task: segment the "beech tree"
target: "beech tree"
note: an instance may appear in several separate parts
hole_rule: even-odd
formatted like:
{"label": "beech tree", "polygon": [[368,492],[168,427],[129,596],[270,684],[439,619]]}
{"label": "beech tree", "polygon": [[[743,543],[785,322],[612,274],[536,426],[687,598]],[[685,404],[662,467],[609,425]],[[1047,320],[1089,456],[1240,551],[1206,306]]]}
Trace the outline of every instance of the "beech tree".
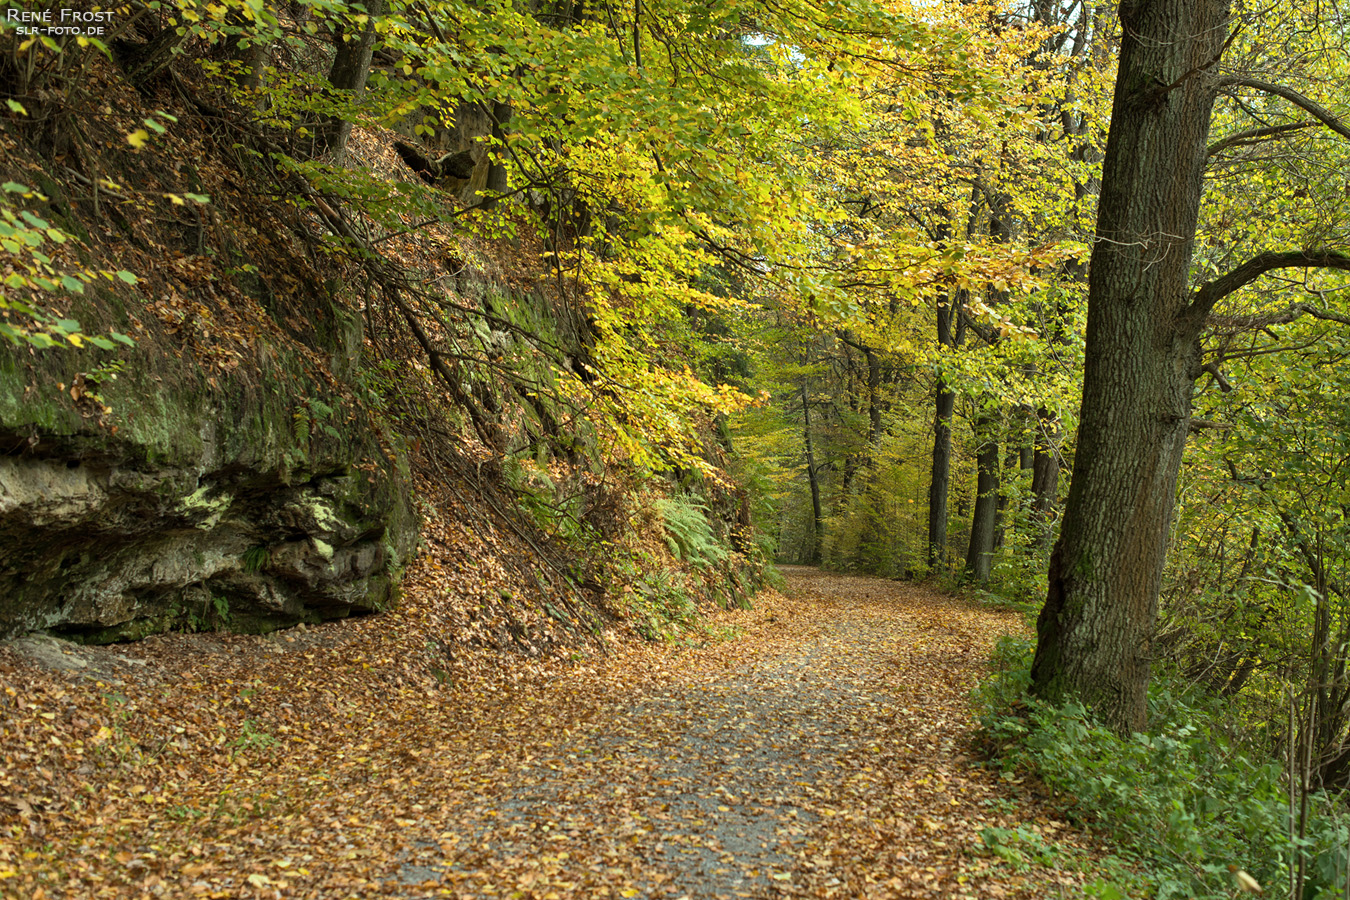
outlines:
{"label": "beech tree", "polygon": [[[1032,692],[1050,701],[1079,698],[1107,725],[1122,733],[1143,729],[1152,637],[1178,474],[1191,421],[1191,392],[1204,367],[1200,339],[1214,304],[1275,269],[1323,267],[1350,269],[1350,255],[1325,245],[1262,250],[1208,281],[1192,283],[1192,262],[1215,99],[1227,92],[1254,91],[1282,99],[1316,122],[1350,138],[1350,129],[1328,109],[1289,87],[1225,70],[1223,57],[1246,20],[1233,16],[1231,0],[1126,0],[1119,5],[1122,44],[1090,267],[1086,367],[1075,465],[1061,533],[1052,554],[1046,602],[1038,622],[1038,643],[1032,670]],[[1280,133],[1260,120],[1236,137],[1250,141]]]}

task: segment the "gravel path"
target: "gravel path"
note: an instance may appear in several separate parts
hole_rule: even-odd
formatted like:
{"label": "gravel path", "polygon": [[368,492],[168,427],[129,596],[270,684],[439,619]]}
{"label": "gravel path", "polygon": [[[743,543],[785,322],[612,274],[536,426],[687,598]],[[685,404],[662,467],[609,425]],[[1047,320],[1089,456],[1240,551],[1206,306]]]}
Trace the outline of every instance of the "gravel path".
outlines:
{"label": "gravel path", "polygon": [[[1025,809],[1007,783],[972,765],[962,749],[971,727],[964,699],[997,636],[1019,626],[1017,618],[939,596],[927,590],[871,578],[842,577],[796,568],[787,571],[791,599],[768,617],[768,628],[741,640],[753,646],[742,660],[724,669],[687,671],[638,698],[613,696],[570,739],[542,744],[506,779],[491,782],[461,807],[451,859],[405,865],[402,881],[457,885],[468,895],[497,891],[484,873],[515,871],[535,860],[539,877],[516,880],[520,896],[608,896],[699,899],[784,896],[863,897],[1058,895],[1078,882],[1070,872],[1018,873],[997,869],[976,852],[980,828],[1039,820],[1050,834],[1060,827],[1040,811]],[[426,857],[441,855],[445,847],[430,839],[420,844]]]}

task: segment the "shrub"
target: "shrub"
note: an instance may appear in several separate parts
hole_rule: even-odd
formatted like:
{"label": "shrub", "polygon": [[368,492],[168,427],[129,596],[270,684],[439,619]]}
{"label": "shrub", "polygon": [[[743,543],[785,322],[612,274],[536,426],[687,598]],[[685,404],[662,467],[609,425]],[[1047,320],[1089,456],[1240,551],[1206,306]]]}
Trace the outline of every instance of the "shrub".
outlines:
{"label": "shrub", "polygon": [[1281,765],[1254,757],[1226,731],[1223,707],[1203,698],[1173,696],[1167,681],[1156,686],[1151,696],[1153,729],[1125,740],[1094,722],[1079,704],[1056,707],[1020,699],[1029,681],[1030,642],[1006,638],[995,651],[996,672],[975,691],[986,739],[1005,768],[1029,770],[1057,794],[1069,815],[1110,835],[1133,866],[1124,896],[1167,898],[1230,898],[1235,896],[1235,871],[1246,871],[1271,893],[1289,894],[1292,872],[1302,859],[1306,875],[1301,900],[1323,900],[1345,896],[1347,819],[1327,796],[1311,797],[1314,810],[1302,839],[1293,834],[1287,785]]}
{"label": "shrub", "polygon": [[655,500],[653,505],[660,514],[664,524],[667,544],[673,556],[682,561],[701,568],[721,563],[727,558],[728,550],[714,533],[705,512],[706,507],[689,497],[675,497]]}

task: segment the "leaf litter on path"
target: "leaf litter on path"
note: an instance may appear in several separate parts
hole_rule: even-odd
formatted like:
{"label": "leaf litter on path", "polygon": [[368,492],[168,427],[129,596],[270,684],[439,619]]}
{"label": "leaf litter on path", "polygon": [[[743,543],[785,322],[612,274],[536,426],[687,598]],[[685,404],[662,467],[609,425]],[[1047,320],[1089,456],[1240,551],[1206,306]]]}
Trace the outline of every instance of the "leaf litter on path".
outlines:
{"label": "leaf litter on path", "polygon": [[0,893],[8,897],[375,897],[640,898],[833,897],[1076,897],[1083,876],[1068,864],[1004,866],[979,852],[982,828],[1023,828],[1070,849],[1083,842],[1020,787],[972,764],[966,747],[973,727],[966,699],[998,635],[1020,629],[1018,617],[942,596],[922,586],[788,569],[789,596],[761,595],[754,610],[718,613],[717,624],[738,630],[738,638],[699,646],[631,644],[594,659],[580,652],[532,659],[461,647],[440,670],[426,661],[445,658],[450,590],[421,562],[402,607],[386,616],[260,637],[173,635],[122,648],[79,648],[86,665],[39,669],[11,650],[0,649]]}

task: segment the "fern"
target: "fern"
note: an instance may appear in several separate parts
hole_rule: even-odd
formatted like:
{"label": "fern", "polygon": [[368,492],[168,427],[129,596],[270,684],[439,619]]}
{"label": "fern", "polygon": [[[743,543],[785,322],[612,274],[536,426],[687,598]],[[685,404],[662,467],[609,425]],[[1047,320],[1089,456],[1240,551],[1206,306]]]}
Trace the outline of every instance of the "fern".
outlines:
{"label": "fern", "polygon": [[666,535],[666,540],[671,552],[677,559],[701,568],[721,563],[728,557],[728,550],[716,536],[705,513],[705,507],[686,497],[677,497],[657,500],[653,505],[662,517]]}

